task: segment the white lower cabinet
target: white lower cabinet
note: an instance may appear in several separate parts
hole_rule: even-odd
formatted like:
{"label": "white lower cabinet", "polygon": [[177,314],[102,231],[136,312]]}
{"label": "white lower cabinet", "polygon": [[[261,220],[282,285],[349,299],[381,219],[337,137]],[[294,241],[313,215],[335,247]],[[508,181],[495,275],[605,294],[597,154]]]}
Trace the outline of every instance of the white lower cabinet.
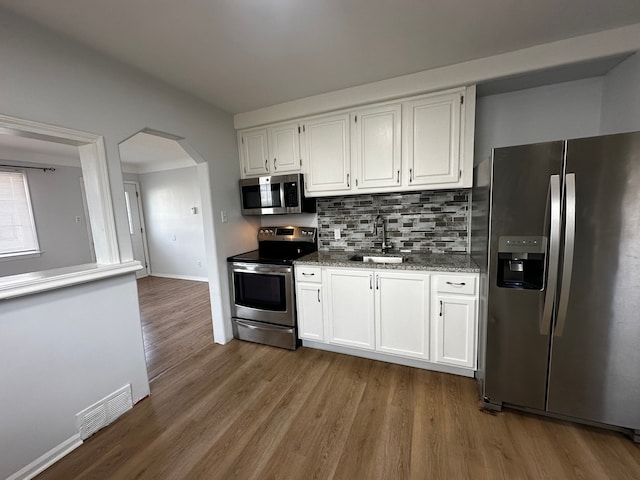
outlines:
{"label": "white lower cabinet", "polygon": [[318,267],[296,272],[296,287],[298,311],[299,335],[301,339],[325,344],[328,350],[334,345],[335,350],[358,355],[358,349],[371,352],[362,355],[377,355],[372,358],[432,368],[471,376],[476,366],[477,318],[477,274],[429,273],[403,270]]}
{"label": "white lower cabinet", "polygon": [[429,275],[402,272],[378,271],[375,275],[375,308],[376,350],[383,352],[429,360],[429,354],[430,324],[429,320],[430,302]]}
{"label": "white lower cabinet", "polygon": [[327,299],[327,307],[325,311],[325,318],[328,329],[328,342],[340,345],[348,346],[371,350],[375,349],[374,320],[374,304],[373,271],[352,269],[326,269],[323,276],[323,281],[326,285]]}
{"label": "white lower cabinet", "polygon": [[433,317],[435,321],[435,333],[436,343],[435,360],[439,363],[462,367],[476,368],[477,318],[476,277],[468,276],[448,276],[442,275],[437,277],[434,288]]}
{"label": "white lower cabinet", "polygon": [[472,298],[457,297],[438,295],[436,299],[438,303],[439,313],[436,319],[437,338],[436,361],[458,366],[475,367],[475,309],[476,301]]}
{"label": "white lower cabinet", "polygon": [[296,287],[297,297],[296,295],[298,318],[298,330],[300,338],[317,341],[325,341],[323,319],[322,296],[322,285],[319,283],[298,283]]}

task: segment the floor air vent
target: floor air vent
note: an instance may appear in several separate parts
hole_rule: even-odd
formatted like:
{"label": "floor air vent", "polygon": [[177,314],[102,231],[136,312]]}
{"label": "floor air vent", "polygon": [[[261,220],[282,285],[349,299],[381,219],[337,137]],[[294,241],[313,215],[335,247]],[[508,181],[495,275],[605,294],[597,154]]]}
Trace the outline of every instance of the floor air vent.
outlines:
{"label": "floor air vent", "polygon": [[102,428],[108,425],[124,413],[133,407],[131,389],[130,383],[92,405],[76,415],[78,429],[83,440],[89,437]]}

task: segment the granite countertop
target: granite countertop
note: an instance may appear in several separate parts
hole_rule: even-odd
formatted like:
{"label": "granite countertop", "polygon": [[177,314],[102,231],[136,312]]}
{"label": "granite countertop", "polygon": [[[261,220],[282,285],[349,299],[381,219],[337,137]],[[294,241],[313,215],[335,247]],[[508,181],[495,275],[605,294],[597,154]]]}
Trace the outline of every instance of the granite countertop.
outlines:
{"label": "granite countertop", "polygon": [[[360,251],[356,252],[330,251],[318,251],[295,260],[293,265],[321,266],[378,269],[431,271],[470,273],[479,273],[480,269],[470,256],[466,254],[444,253],[390,253],[383,255],[377,252]],[[367,263],[349,260],[353,255],[394,256],[402,256],[406,258],[405,262],[396,264],[382,263]]]}

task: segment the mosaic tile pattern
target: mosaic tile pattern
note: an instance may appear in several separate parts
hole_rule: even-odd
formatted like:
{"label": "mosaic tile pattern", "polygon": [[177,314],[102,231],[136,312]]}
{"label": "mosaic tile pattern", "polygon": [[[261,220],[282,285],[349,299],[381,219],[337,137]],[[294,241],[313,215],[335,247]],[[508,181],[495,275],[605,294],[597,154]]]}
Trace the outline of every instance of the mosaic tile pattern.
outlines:
{"label": "mosaic tile pattern", "polygon": [[[387,240],[394,250],[405,249],[417,252],[446,253],[454,252],[468,253],[468,233],[471,190],[443,190],[402,193],[360,195],[321,198],[317,198],[318,232],[318,250],[330,251],[380,250],[382,241],[381,229],[376,235],[374,225],[375,217],[380,214],[386,220],[387,232]],[[341,237],[338,241],[334,239],[334,228],[341,228]]]}

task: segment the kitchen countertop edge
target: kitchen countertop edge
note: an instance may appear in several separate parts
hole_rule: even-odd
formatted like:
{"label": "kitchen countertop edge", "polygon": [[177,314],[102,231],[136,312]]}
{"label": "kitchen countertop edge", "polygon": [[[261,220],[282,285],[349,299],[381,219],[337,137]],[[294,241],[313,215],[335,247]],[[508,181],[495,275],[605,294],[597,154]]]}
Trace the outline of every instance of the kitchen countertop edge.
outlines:
{"label": "kitchen countertop edge", "polygon": [[403,263],[366,263],[349,260],[352,255],[369,255],[384,256],[379,253],[371,252],[349,252],[317,251],[295,260],[293,266],[314,266],[367,269],[401,270],[408,271],[427,271],[457,273],[480,273],[480,268],[468,254],[428,253],[424,254],[416,253],[398,253],[390,256],[401,255],[409,259]]}

